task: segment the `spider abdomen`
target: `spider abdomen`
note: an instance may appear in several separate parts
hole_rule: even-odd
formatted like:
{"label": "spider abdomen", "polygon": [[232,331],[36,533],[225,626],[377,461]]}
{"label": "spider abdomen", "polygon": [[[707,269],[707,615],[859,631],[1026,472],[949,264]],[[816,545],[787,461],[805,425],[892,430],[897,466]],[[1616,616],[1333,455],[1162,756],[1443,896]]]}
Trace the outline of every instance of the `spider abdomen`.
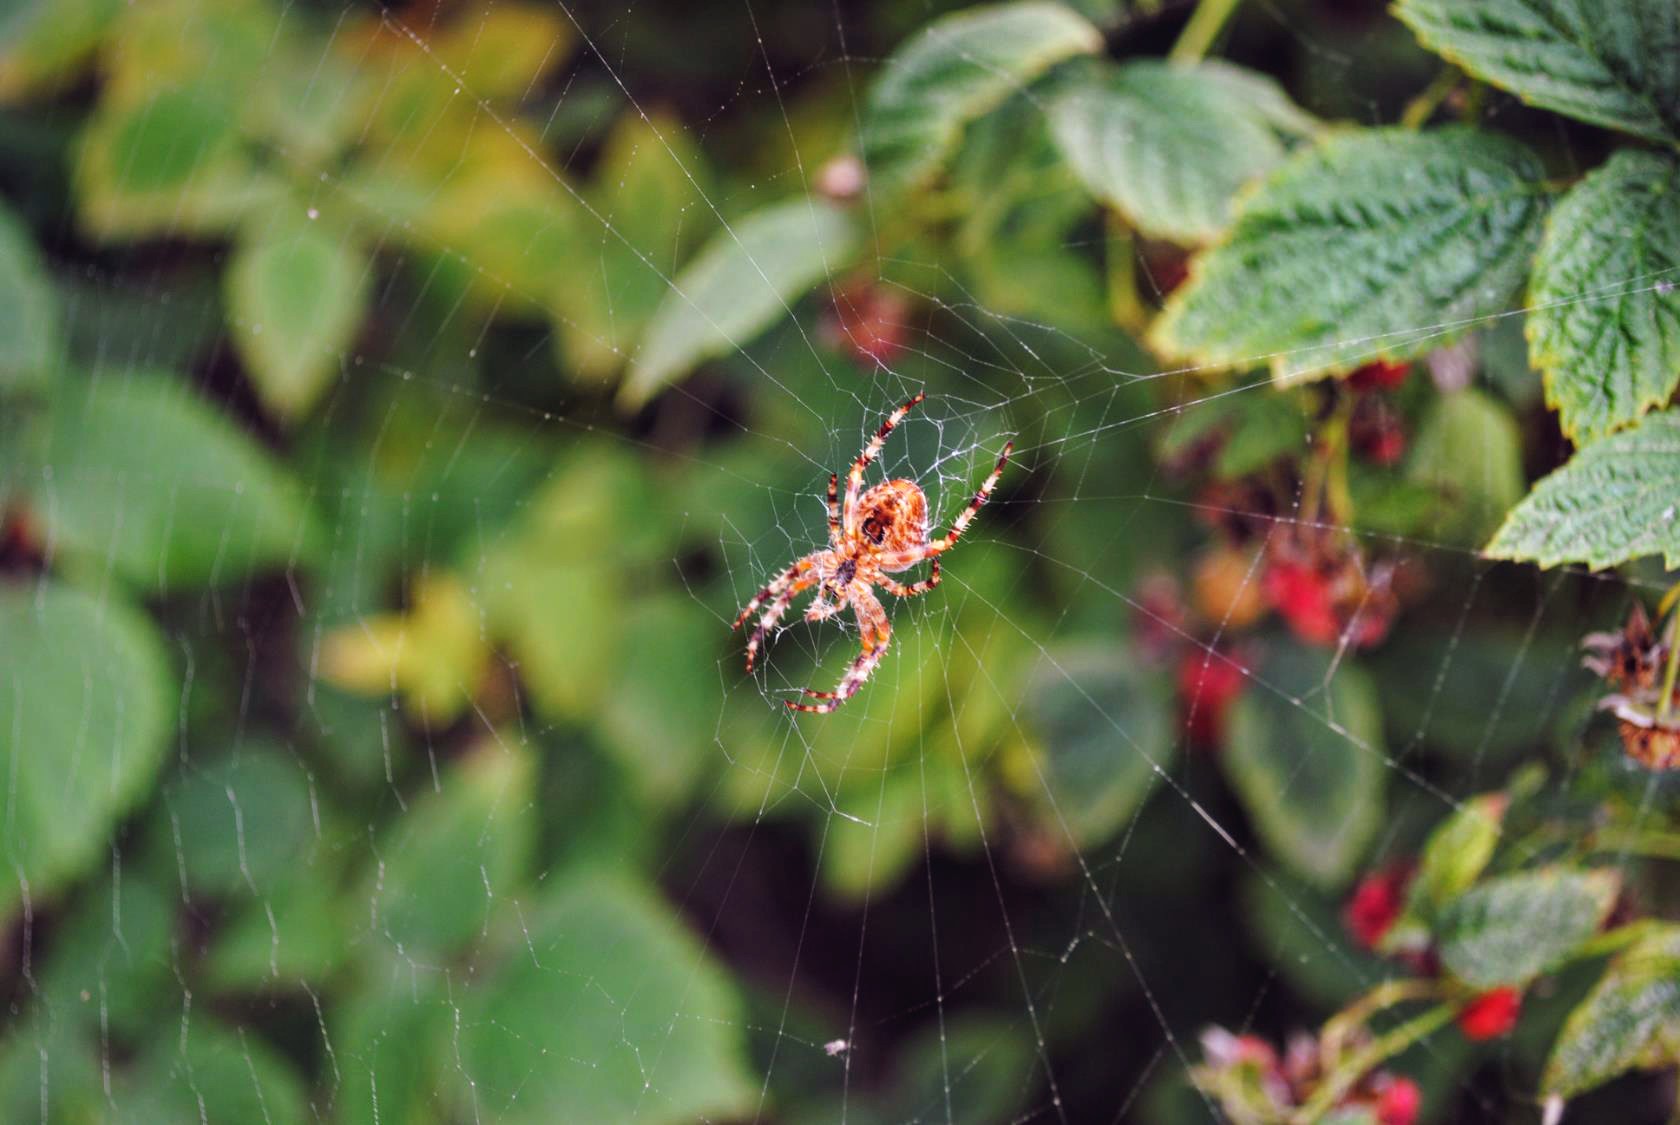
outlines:
{"label": "spider abdomen", "polygon": [[855,525],[863,538],[881,553],[893,553],[925,545],[928,540],[928,504],[925,494],[915,482],[905,479],[893,479],[873,486],[858,499]]}

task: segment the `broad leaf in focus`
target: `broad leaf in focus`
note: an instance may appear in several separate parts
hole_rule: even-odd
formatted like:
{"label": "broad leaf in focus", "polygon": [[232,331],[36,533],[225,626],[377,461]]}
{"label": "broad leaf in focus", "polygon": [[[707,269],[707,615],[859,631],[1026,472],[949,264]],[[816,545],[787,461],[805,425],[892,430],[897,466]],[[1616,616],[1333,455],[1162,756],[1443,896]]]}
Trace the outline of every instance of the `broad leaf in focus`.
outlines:
{"label": "broad leaf in focus", "polygon": [[1050,650],[1033,673],[1025,690],[1027,726],[1037,742],[1043,781],[1032,786],[1050,806],[1044,816],[1051,830],[1081,850],[1098,844],[1113,835],[1134,815],[1159,778],[1171,765],[1177,749],[1170,689],[1159,677],[1139,667],[1136,658],[1123,646],[1104,645]]}
{"label": "broad leaf in focus", "polygon": [[1573,1097],[1631,1069],[1664,1069],[1680,1057],[1680,925],[1659,925],[1615,958],[1595,988],[1571,1013],[1555,1041],[1542,1082],[1542,1094]]}
{"label": "broad leaf in focus", "polygon": [[298,214],[270,215],[244,232],[225,276],[231,334],[260,399],[282,420],[295,420],[314,404],[334,374],[348,365],[348,351],[365,312],[371,280],[371,264],[351,234]]}
{"label": "broad leaf in focus", "polygon": [[1504,515],[1521,499],[1524,489],[1521,433],[1508,408],[1495,398],[1472,388],[1440,396],[1421,422],[1415,446],[1406,464],[1407,479],[1434,490],[1439,498],[1434,511],[1421,528],[1437,540],[1475,545],[1485,541]]}
{"label": "broad leaf in focus", "polygon": [[1593,123],[1629,132],[1654,140],[1680,140],[1680,9],[1667,0],[1397,0],[1394,13],[1412,28],[1424,45],[1478,77],[1516,93],[1527,102]]}
{"label": "broad leaf in focus", "polygon": [[112,20],[122,10],[122,0],[16,0],[0,16],[0,100],[14,99],[21,95],[56,89],[75,77],[99,45]]}
{"label": "broad leaf in focus", "polygon": [[511,1125],[527,1122],[639,1120],[653,1125],[749,1115],[759,1086],[748,1074],[740,1001],[728,977],[657,896],[619,877],[582,872],[549,885],[541,902],[525,905],[529,932],[510,952],[506,963],[476,988],[472,1010],[460,1023],[459,1056],[479,1111]]}
{"label": "broad leaf in focus", "polygon": [[1568,463],[1539,482],[1507,518],[1484,553],[1491,558],[1537,562],[1546,567],[1573,562],[1599,569],[1650,555],[1662,555],[1668,568],[1680,567],[1680,412],[1672,410],[1647,417],[1637,428],[1616,433],[1578,451]]}
{"label": "broad leaf in focus", "polygon": [[43,386],[60,358],[60,318],[56,298],[30,234],[9,209],[0,204],[0,395]]}
{"label": "broad leaf in focus", "polygon": [[1442,962],[1456,977],[1477,988],[1519,985],[1567,960],[1576,948],[1596,933],[1613,905],[1621,883],[1613,869],[1585,871],[1546,868],[1496,878],[1478,885],[1451,902],[1443,912],[1436,930]]}
{"label": "broad leaf in focus", "polygon": [[1531,279],[1527,328],[1532,363],[1544,372],[1547,404],[1558,410],[1561,429],[1582,445],[1635,421],[1646,411],[1666,404],[1680,381],[1680,228],[1680,162],[1672,155],[1624,149],[1584,179],[1564,197],[1548,221]]}
{"label": "broad leaf in focus", "polygon": [[27,895],[37,903],[109,853],[109,837],[119,817],[148,791],[175,719],[170,667],[164,644],[151,622],[113,592],[101,597],[43,580],[40,584],[0,584],[0,775],[7,777],[7,812],[0,830],[0,854],[8,874],[0,883],[0,915],[9,915],[27,883]]}
{"label": "broad leaf in focus", "polygon": [[1062,153],[1094,196],[1118,209],[1131,225],[1148,236],[1186,243],[1205,242],[1218,236],[1229,224],[1233,198],[1243,186],[1269,172],[1285,159],[1287,139],[1312,135],[1317,122],[1294,106],[1271,78],[1218,61],[1185,68],[1157,61],[1137,61],[1115,68],[1093,68],[1059,94],[1048,112]]}
{"label": "broad leaf in focus", "polygon": [[108,567],[142,590],[168,590],[180,585],[243,581],[256,569],[290,566],[313,552],[317,531],[313,516],[296,487],[263,449],[176,377],[160,373],[104,373],[58,381],[41,460],[25,484],[31,510],[57,553],[100,573]]}
{"label": "broad leaf in focus", "polygon": [[717,232],[671,282],[634,354],[619,400],[624,407],[634,409],[702,361],[736,351],[791,311],[791,303],[819,282],[847,265],[856,251],[859,237],[852,219],[834,205],[815,197],[802,196],[758,210]]}
{"label": "broad leaf in focus", "polygon": [[1394,128],[1341,133],[1290,160],[1246,197],[1227,240],[1194,260],[1190,281],[1172,295],[1152,332],[1152,343],[1167,356],[1216,367],[1248,367],[1268,363],[1277,382],[1286,383],[1346,371],[1376,358],[1410,359],[1433,349],[1480,318],[1503,311],[1525,276],[1545,210],[1541,165],[1525,146],[1506,137],[1459,126],[1423,133]]}
{"label": "broad leaf in focus", "polygon": [[1320,888],[1338,887],[1351,876],[1383,820],[1384,786],[1387,770],[1379,695],[1368,674],[1345,659],[1332,668],[1328,653],[1282,642],[1275,645],[1255,680],[1231,706],[1221,763],[1267,849],[1292,871]]}
{"label": "broad leaf in focus", "polygon": [[892,55],[871,89],[862,127],[862,154],[868,168],[869,190],[877,202],[888,205],[900,195],[933,176],[959,140],[964,124],[990,111],[1060,61],[1101,50],[1102,34],[1073,10],[1046,0],[1024,0],[1014,3],[978,7],[950,14],[932,23]]}

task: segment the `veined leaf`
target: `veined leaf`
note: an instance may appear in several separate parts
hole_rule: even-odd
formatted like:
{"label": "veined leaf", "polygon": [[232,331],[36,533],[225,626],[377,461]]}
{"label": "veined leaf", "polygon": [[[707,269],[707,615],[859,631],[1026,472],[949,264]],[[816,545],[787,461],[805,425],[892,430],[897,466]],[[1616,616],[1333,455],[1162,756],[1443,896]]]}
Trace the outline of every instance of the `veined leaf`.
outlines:
{"label": "veined leaf", "polygon": [[1618,432],[1580,450],[1566,465],[1541,480],[1509,515],[1484,553],[1490,558],[1539,562],[1543,567],[1573,562],[1599,569],[1646,556],[1661,554],[1669,568],[1680,567],[1680,410],[1648,416],[1636,429]]}
{"label": "veined leaf", "polygon": [[1437,934],[1442,963],[1464,982],[1481,989],[1522,983],[1566,961],[1577,947],[1595,933],[1614,903],[1621,882],[1613,869],[1578,871],[1548,868],[1521,872],[1488,881],[1462,894],[1448,905],[1442,915]]}
{"label": "veined leaf", "polygon": [[1680,1054],[1680,925],[1662,925],[1616,957],[1599,983],[1569,1016],[1557,1038],[1542,1081],[1542,1092],[1571,1098],[1633,1068],[1667,1068]]}
{"label": "veined leaf", "polygon": [[1505,306],[1525,275],[1544,209],[1540,164],[1526,147],[1508,138],[1460,126],[1422,134],[1396,128],[1341,134],[1290,160],[1246,198],[1227,241],[1196,258],[1189,283],[1173,294],[1152,333],[1152,343],[1169,356],[1218,367],[1247,367],[1269,362],[1276,380],[1286,383],[1348,370],[1375,358],[1406,359],[1421,355]]}
{"label": "veined leaf", "polygon": [[1564,196],[1547,223],[1531,282],[1527,326],[1532,363],[1544,372],[1547,403],[1559,411],[1563,431],[1582,445],[1636,420],[1648,410],[1666,404],[1680,381],[1680,292],[1676,291],[1680,266],[1680,161],[1670,154],[1623,149]]}
{"label": "veined leaf", "polygon": [[1397,0],[1394,13],[1411,27],[1423,44],[1477,76],[1513,92],[1529,102],[1586,121],[1658,140],[1680,140],[1680,8],[1668,0],[1405,0]]}
{"label": "veined leaf", "polygon": [[955,146],[965,123],[990,111],[1056,63],[1073,56],[1094,53],[1102,47],[1102,34],[1085,18],[1056,2],[1028,1],[967,9],[936,20],[890,58],[871,90],[862,132],[862,153],[869,170],[871,190],[879,202],[890,199],[932,177]]}
{"label": "veined leaf", "polygon": [[1280,88],[1267,77],[1218,61],[1185,68],[1157,61],[1138,61],[1115,68],[1092,69],[1085,80],[1066,89],[1050,107],[1050,120],[1062,154],[1094,195],[1118,209],[1133,226],[1149,236],[1189,243],[1211,240],[1229,224],[1233,198],[1243,186],[1271,171],[1285,158],[1285,138],[1309,135],[1318,123],[1291,104]]}
{"label": "veined leaf", "polygon": [[761,209],[716,233],[672,282],[654,315],[633,359],[619,401],[632,410],[700,362],[739,349],[788,311],[790,302],[850,260],[856,248],[857,232],[848,216],[830,203],[803,196]]}
{"label": "veined leaf", "polygon": [[1433,490],[1444,499],[1424,526],[1428,533],[1441,539],[1473,545],[1484,540],[1524,492],[1520,428],[1504,403],[1478,390],[1469,388],[1439,397],[1420,425],[1416,445],[1407,463],[1407,478]]}

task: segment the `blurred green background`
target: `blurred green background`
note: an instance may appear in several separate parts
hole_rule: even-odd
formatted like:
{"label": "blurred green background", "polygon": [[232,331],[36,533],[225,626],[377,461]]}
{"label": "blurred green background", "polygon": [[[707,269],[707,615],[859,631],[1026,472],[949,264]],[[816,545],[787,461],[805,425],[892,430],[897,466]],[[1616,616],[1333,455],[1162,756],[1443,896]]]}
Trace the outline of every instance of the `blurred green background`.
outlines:
{"label": "blurred green background", "polygon": [[[1364,465],[1351,483],[1375,554],[1408,555],[1418,578],[1389,637],[1366,654],[1313,647],[1237,605],[1250,559],[1220,525],[1275,510],[1315,412],[1193,374],[1163,378],[1129,332],[1197,240],[1120,232],[1056,152],[1027,74],[948,140],[945,174],[890,208],[855,190],[858,120],[884,57],[953,5],[906,0],[713,4],[299,0],[14,0],[0,18],[0,761],[4,766],[0,1115],[5,1121],[1193,1121],[1210,1115],[1183,1078],[1202,1025],[1309,1026],[1391,970],[1348,940],[1335,913],[1358,871],[1415,847],[1456,796],[1496,786],[1525,755],[1569,752],[1586,720],[1572,644],[1626,603],[1619,583],[1480,566],[1472,549],[1555,451],[1520,344],[1504,326],[1481,333],[1472,389],[1449,405],[1418,377],[1393,402],[1413,441],[1403,464]],[[888,410],[919,389],[930,397],[888,444],[886,470],[918,480],[949,522],[1012,435],[1019,454],[932,595],[893,606],[894,647],[864,691],[833,716],[790,718],[782,700],[835,681],[857,646],[855,627],[794,623],[751,677],[729,620],[759,585],[824,539],[823,489]],[[1278,0],[1239,15],[1225,53],[1275,78],[1318,120],[1390,121],[1437,66],[1378,4]],[[1435,1043],[1409,1061],[1441,1119],[1498,1119],[1546,1046],[1519,1040],[1482,1051]],[[1176,39],[1192,4],[1079,0],[1110,56],[1158,55]],[[1272,689],[1242,694],[1225,729],[1200,729],[1183,666],[1216,651],[1262,668]],[[1192,455],[1213,430],[1247,435],[1213,471]],[[1258,141],[1259,172],[1297,141],[1287,127]],[[1573,793],[1640,785],[1583,767]]]}

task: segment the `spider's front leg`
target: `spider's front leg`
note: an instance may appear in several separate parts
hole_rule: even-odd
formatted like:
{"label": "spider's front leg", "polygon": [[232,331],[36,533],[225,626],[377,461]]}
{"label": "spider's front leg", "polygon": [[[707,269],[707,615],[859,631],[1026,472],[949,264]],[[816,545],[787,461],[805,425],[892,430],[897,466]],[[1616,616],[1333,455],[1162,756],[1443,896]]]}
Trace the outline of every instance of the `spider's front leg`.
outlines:
{"label": "spider's front leg", "polygon": [[821,702],[813,703],[786,701],[786,706],[792,710],[822,714],[831,713],[859,690],[881,660],[890,642],[891,628],[883,607],[868,590],[858,589],[849,596],[859,620],[863,649],[850,665],[834,692],[824,692],[806,688],[803,695]]}

